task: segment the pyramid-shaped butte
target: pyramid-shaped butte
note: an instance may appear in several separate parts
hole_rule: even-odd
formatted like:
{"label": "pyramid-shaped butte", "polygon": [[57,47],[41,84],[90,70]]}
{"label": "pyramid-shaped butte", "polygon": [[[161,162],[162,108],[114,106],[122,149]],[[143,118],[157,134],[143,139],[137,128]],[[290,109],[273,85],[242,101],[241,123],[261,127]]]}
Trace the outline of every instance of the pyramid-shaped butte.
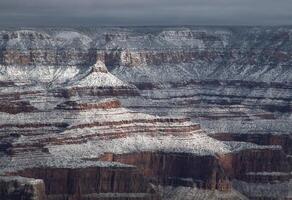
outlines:
{"label": "pyramid-shaped butte", "polygon": [[[215,199],[235,200],[258,199],[265,200],[292,199],[292,111],[291,107],[292,93],[292,28],[287,26],[275,27],[189,27],[145,27],[65,28],[48,28],[32,31],[14,30],[0,31],[0,200],[14,199],[39,200],[191,200]],[[107,70],[106,66],[111,66],[111,70]]]}
{"label": "pyramid-shaped butte", "polygon": [[92,67],[92,72],[95,72],[108,73],[108,72],[107,68],[103,62],[98,60]]}
{"label": "pyramid-shaped butte", "polygon": [[125,83],[110,73],[108,71],[104,63],[100,61],[96,61],[98,62],[92,66],[89,72],[88,72],[80,79],[72,83],[69,87],[80,87],[78,88],[85,87],[127,87],[128,85],[129,84]]}

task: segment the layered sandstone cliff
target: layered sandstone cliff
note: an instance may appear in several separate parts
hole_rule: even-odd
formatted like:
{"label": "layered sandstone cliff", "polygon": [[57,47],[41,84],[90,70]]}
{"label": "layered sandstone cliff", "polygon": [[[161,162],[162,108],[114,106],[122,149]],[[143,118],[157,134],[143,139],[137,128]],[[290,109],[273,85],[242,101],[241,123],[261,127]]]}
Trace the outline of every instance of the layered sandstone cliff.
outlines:
{"label": "layered sandstone cliff", "polygon": [[54,29],[4,30],[0,32],[0,157],[0,199],[76,200],[115,199],[231,199],[292,199],[291,105],[292,73],[291,69],[292,27],[144,27],[140,28],[122,28]]}

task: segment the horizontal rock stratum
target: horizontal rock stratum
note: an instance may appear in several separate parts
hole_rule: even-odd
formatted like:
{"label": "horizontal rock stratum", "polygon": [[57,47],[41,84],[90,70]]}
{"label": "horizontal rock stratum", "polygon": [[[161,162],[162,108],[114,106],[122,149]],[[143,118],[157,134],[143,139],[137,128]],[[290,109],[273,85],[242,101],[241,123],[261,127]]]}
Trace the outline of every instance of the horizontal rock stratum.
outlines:
{"label": "horizontal rock stratum", "polygon": [[91,200],[104,199],[127,200],[185,200],[220,199],[233,200],[244,199],[265,200],[292,199],[292,52],[292,27],[152,27],[88,28],[34,28],[18,29],[12,28],[0,31],[0,200]]}

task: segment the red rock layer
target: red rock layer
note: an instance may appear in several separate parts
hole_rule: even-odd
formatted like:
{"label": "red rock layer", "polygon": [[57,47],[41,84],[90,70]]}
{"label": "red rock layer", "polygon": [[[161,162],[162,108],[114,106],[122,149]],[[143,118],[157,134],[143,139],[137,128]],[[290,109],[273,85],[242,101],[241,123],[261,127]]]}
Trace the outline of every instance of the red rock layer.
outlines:
{"label": "red rock layer", "polygon": [[109,100],[109,101],[94,103],[81,103],[74,101],[67,101],[61,104],[56,107],[57,109],[66,110],[82,110],[99,109],[110,109],[117,108],[121,107],[121,105],[120,101],[116,100]]}
{"label": "red rock layer", "polygon": [[[112,168],[108,167],[90,167],[86,168],[76,168],[72,169],[64,168],[43,168],[27,169],[10,175],[20,175],[26,177],[41,179],[45,182],[45,192],[48,198],[48,199],[61,200],[105,199],[103,198],[93,197],[103,194],[111,193],[116,194],[116,198],[121,199],[124,199],[119,197],[119,193],[128,194],[129,197],[125,198],[131,200],[139,199],[140,200],[159,200],[160,198],[153,189],[146,179],[133,167],[116,167]],[[135,194],[144,194],[142,198],[136,197]]]}
{"label": "red rock layer", "polygon": [[38,110],[29,104],[31,103],[24,101],[11,102],[5,101],[0,101],[0,112],[4,112],[12,114],[15,114],[23,112],[32,112]]}
{"label": "red rock layer", "polygon": [[[271,180],[286,181],[291,178],[289,175],[290,166],[285,154],[281,150],[269,149],[250,149],[224,155],[210,156],[200,156],[184,153],[173,153],[145,152],[115,155],[110,153],[105,154],[98,159],[105,161],[114,161],[137,166],[138,169],[155,184],[172,185],[176,186],[180,185],[189,186],[194,186],[205,189],[225,191],[229,191],[231,187],[230,180],[235,179],[242,180],[248,182],[263,183],[267,183]],[[253,172],[281,172],[289,174],[286,176],[268,176],[252,175]]]}
{"label": "red rock layer", "polygon": [[106,154],[98,159],[105,161],[114,161],[137,166],[138,169],[155,184],[170,185],[177,186],[181,185],[201,188],[206,189],[215,189],[223,191],[228,191],[230,188],[230,184],[226,175],[225,175],[223,170],[214,156],[196,156],[191,154],[183,153],[170,153],[148,152],[143,152],[139,153],[135,153],[116,155],[110,154]]}

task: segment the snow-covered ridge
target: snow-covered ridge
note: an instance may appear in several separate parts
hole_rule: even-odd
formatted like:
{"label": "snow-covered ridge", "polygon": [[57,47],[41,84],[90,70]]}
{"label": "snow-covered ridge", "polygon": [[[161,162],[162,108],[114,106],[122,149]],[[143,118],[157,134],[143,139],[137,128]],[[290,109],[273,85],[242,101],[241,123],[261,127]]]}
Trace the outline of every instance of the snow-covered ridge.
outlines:
{"label": "snow-covered ridge", "polygon": [[80,73],[82,73],[82,71],[79,67],[75,66],[17,66],[13,65],[9,66],[0,65],[0,80],[3,81],[7,81],[9,80],[15,82],[16,84],[19,82],[25,82],[29,84],[34,83],[48,83],[55,82],[56,85],[62,83],[64,83],[68,81],[79,74]]}
{"label": "snow-covered ridge", "polygon": [[84,34],[78,32],[70,31],[62,31],[64,32],[59,32],[53,37],[57,39],[59,45],[62,46],[69,48],[75,47],[79,47],[85,49],[91,48],[90,47],[90,43],[94,40],[88,36]]}
{"label": "snow-covered ridge", "polygon": [[54,155],[60,155],[66,157],[82,157],[95,158],[105,153],[123,154],[127,153],[144,152],[154,152],[177,153],[188,153],[199,156],[221,154],[226,154],[246,149],[268,149],[273,147],[264,146],[260,146],[253,144],[247,144],[243,145],[238,142],[238,148],[234,148],[234,145],[229,145],[229,143],[224,143],[213,139],[203,134],[194,134],[187,137],[163,136],[153,137],[149,136],[145,136],[141,135],[118,139],[114,139],[110,141],[102,140],[98,141],[94,141],[79,145],[75,145],[49,146],[49,151]]}
{"label": "snow-covered ridge", "polygon": [[[120,164],[92,161],[107,153],[119,154],[150,152],[177,155],[187,154],[197,158],[208,157],[224,159],[234,155],[247,171],[237,175],[250,177],[273,178],[281,184],[278,190],[286,189],[287,184],[280,179],[290,172],[286,169],[291,152],[291,128],[292,70],[291,66],[292,32],[290,27],[222,27],[150,28],[145,28],[56,29],[9,30],[0,32],[0,172],[13,171],[27,167],[42,167],[71,168],[99,166],[106,167],[113,167]],[[254,192],[243,183],[239,183],[240,192],[247,191],[249,197]],[[254,183],[265,195],[270,186]],[[264,158],[258,164],[254,159],[260,156]],[[182,191],[193,192],[183,187]],[[218,170],[214,165],[216,175]]]}
{"label": "snow-covered ridge", "polygon": [[[249,27],[220,27],[216,28],[202,27],[174,28],[156,28],[140,30],[133,28],[117,29],[105,28],[97,30],[93,29],[73,30],[65,30],[51,29],[42,30],[38,29],[26,30],[4,30],[0,32],[0,43],[3,48],[12,47],[17,43],[21,44],[25,47],[40,48],[46,46],[40,45],[31,46],[34,44],[48,44],[47,48],[52,47],[63,47],[72,48],[77,47],[103,49],[117,48],[138,49],[161,49],[184,48],[204,48],[202,45],[212,49],[216,48],[235,47],[241,43],[248,48],[255,48],[254,44],[262,42],[274,48],[276,44],[282,49],[292,48],[290,41],[292,33],[292,29],[288,27],[265,27],[259,28]],[[281,39],[288,39],[284,45],[281,45]],[[273,39],[279,41],[268,41],[268,39]],[[282,34],[283,38],[280,37]]]}
{"label": "snow-covered ridge", "polygon": [[[45,88],[63,87],[68,88],[97,87],[134,87],[122,81],[118,78],[110,73],[104,63],[100,61],[96,61],[98,62],[92,66],[88,66],[81,68],[77,66],[16,66],[14,65],[10,66],[6,66],[0,65],[0,81],[9,81],[13,82],[17,86],[34,86],[39,85],[41,90]],[[8,93],[19,90],[17,87],[12,87],[8,88],[1,88],[0,91]]]}

